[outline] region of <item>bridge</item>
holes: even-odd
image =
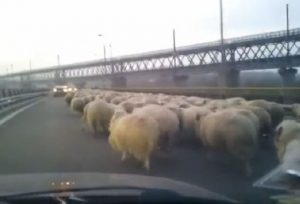
[[[201,72],[217,72],[219,76],[219,86],[238,86],[239,82],[239,72],[245,70],[250,70],[271,69],[278,68],[285,85],[292,86],[297,70],[292,67],[300,66],[300,28],[295,28],[288,31],[279,31],[228,39],[224,40],[223,44],[219,41],[212,42],[179,47],[174,50],[170,49],[112,58],[50,67],[16,73],[0,76],[1,81],[5,80],[7,84],[17,82],[21,84],[31,83],[40,84],[50,84],[62,82],[82,82],[102,79],[110,87],[126,87],[128,81],[138,78],[165,76],[172,76],[175,85],[179,86],[186,83],[191,75]]]

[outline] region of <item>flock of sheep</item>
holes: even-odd
[[[197,140],[205,148],[221,151],[230,155],[240,161],[247,176],[252,174],[251,161],[254,157],[260,141],[266,137],[273,138],[280,162],[300,162],[300,124],[295,120],[284,120],[285,112],[280,104],[263,100],[256,100],[248,101],[239,97],[224,99],[211,99],[192,96],[140,93],[122,92],[103,90],[82,89],[74,93],[68,93],[64,98],[73,111],[81,113],[84,125],[96,135],[108,135],[108,141],[113,150],[120,152],[124,161],[129,155],[141,162],[146,169],[150,170],[150,158],[153,152],[157,151],[167,154],[173,149],[175,143],[182,140],[192,141]],[[293,110],[295,117],[300,116],[300,105],[294,103]]]

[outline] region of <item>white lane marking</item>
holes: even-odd
[[[39,103],[43,100],[45,99],[41,99],[37,101],[21,108],[6,116],[2,119],[0,121],[0,126],[1,126],[13,118],[20,113],[33,106]]]

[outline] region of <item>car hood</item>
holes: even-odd
[[[53,191],[61,190],[66,191],[72,191],[72,189],[93,188],[117,186],[144,188],[156,188],[174,191],[184,196],[188,196],[230,201],[233,202],[235,201],[224,196],[210,191],[204,188],[183,182],[171,179],[160,177],[146,176],[130,174],[97,173],[90,172],[92,173],[42,173],[26,174],[4,175],[0,175],[0,196],[8,196],[34,192]]]

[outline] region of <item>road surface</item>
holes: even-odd
[[[152,169],[150,173],[145,172],[137,162],[130,160],[123,163],[119,154],[111,150],[106,137],[95,137],[86,131],[82,130],[82,123],[79,115],[71,111],[67,106],[62,98],[58,98],[48,97],[40,103],[24,111],[0,127],[0,174],[28,173],[43,172],[92,172],[115,173],[125,173],[140,174],[166,177],[183,181],[198,185],[241,201],[266,203],[268,196],[275,193],[274,191],[265,190],[252,187],[252,183],[277,165],[273,148],[263,148],[258,152],[259,156],[254,162],[254,175],[249,178],[245,177],[236,163],[227,161],[220,156],[209,158],[198,144],[186,144],[177,145],[172,154],[167,158],[155,155],[152,160]]]

